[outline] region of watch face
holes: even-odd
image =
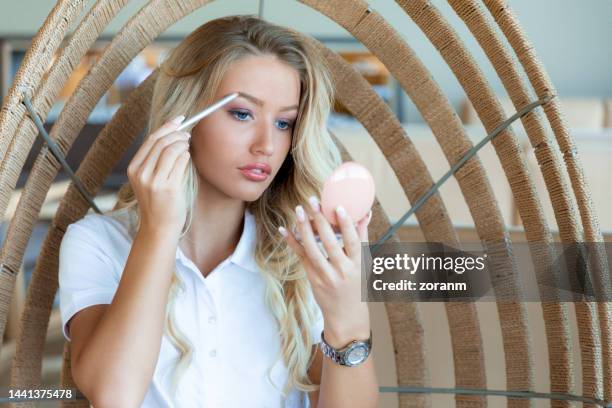
[[[367,345],[363,344],[357,344],[355,347],[348,351],[346,358],[346,363],[349,365],[356,365],[361,363],[367,358],[368,354],[368,349]]]

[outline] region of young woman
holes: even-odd
[[[159,69],[147,128],[156,130],[149,134],[128,166],[128,182],[120,189],[117,207],[105,215],[91,214],[68,226],[60,248],[60,305],[65,338],[71,342],[72,375],[77,385],[95,407],[284,407],[376,407],[378,388],[372,356],[366,351],[347,363],[329,350],[340,351],[354,341],[367,341],[371,335],[367,303],[360,300],[360,241],[367,241],[369,216],[354,221],[338,210],[344,248],[336,240],[333,229],[318,209],[317,195],[325,179],[342,159],[326,128],[334,89],[322,58],[296,32],[249,16],[231,16],[210,21],[194,31],[171,51]],[[189,133],[176,131],[182,120],[233,91],[242,95],[196,124]],[[320,234],[328,258],[319,248],[313,235]],[[293,227],[304,238],[298,243]]]

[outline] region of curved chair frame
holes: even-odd
[[[65,46],[59,49],[68,29],[83,10],[84,0],[59,0],[37,34],[15,78],[0,115],[0,209],[3,213],[37,132],[22,103],[24,93],[30,97],[36,112],[43,120],[74,67],[128,0],[98,0],[88,11]],[[382,61],[414,103],[434,135],[451,166],[473,147],[450,103],[425,66],[398,33],[365,2],[358,0],[304,0],[300,1],[341,25]],[[521,118],[543,175],[562,242],[603,242],[580,161],[556,97],[544,105],[545,119],[534,110]],[[153,0],[136,13],[122,28],[66,104],[49,135],[66,155],[91,111],[125,66],[171,24],[207,4],[207,0]],[[483,0],[484,7],[475,0],[448,0],[452,8],[469,28],[495,69],[517,110],[537,98],[555,94],[553,87],[512,11],[503,0]],[[394,171],[409,201],[414,203],[433,183],[427,167],[398,120],[365,80],[337,54],[309,38],[327,58],[340,100],[368,131]],[[52,304],[57,288],[57,254],[66,226],[84,216],[90,206],[72,184],[62,201],[45,240],[28,290],[12,371],[12,387],[40,386],[42,354]],[[489,84],[454,29],[428,0],[396,0],[398,4],[438,50],[469,97],[488,134],[506,118]],[[45,197],[60,167],[48,149],[42,149],[30,174],[0,254],[0,331],[4,333],[8,309],[23,255]],[[475,155],[455,175],[472,216],[479,238],[485,245],[504,244],[494,254],[498,268],[493,278],[502,295],[520,293],[520,281],[511,252],[509,235],[482,164]],[[139,132],[144,129],[156,71],[131,94],[90,148],[76,174],[93,196]],[[576,302],[582,365],[583,396],[606,401],[612,401],[612,309],[609,302]],[[492,142],[509,183],[530,243],[553,243],[552,236],[536,194],[535,186],[514,133],[508,128]],[[427,387],[431,381],[425,357],[427,350],[418,303],[386,303],[392,337],[399,385]],[[481,329],[475,303],[444,303],[451,337],[455,380],[457,388],[486,389],[486,380]],[[508,390],[535,391],[531,341],[524,304],[517,302],[497,302],[497,310],[502,332]],[[561,302],[541,303],[549,354],[551,393],[570,394],[574,376],[568,306]],[[456,246],[459,241],[440,195],[435,194],[415,213],[425,239]],[[596,256],[589,264],[595,286],[610,292],[610,278],[605,256]],[[534,247],[532,254],[538,283],[554,282],[556,277],[536,260],[552,260],[557,254]],[[370,236],[378,237],[390,227],[388,218],[376,200]],[[431,396],[424,394],[400,395],[400,406],[431,407]],[[485,407],[487,399],[482,395],[456,395],[457,407]],[[70,346],[65,344],[61,387],[75,387],[70,370]],[[508,398],[508,407],[532,406],[528,398]],[[49,61],[56,52],[60,56],[47,73],[41,61]],[[553,400],[553,407],[570,407],[570,401]],[[351,157],[336,139],[346,161]],[[548,137],[545,118],[556,138]],[[521,79],[521,67],[526,72],[529,83]],[[513,62],[512,52],[517,55],[520,65]],[[69,404],[88,406],[84,401]]]

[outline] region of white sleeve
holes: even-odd
[[[119,283],[113,271],[113,264],[110,259],[103,239],[108,239],[103,226],[98,227],[88,216],[87,219],[68,225],[60,246],[59,255],[58,277],[59,283],[60,312],[63,332],[65,338],[70,342],[71,339],[66,325],[74,314],[87,307],[94,305],[111,303]]]
[[[311,336],[313,344],[321,343],[321,333],[324,327],[324,321],[322,313],[320,308],[313,296],[313,302],[316,312],[315,322],[311,329]]]

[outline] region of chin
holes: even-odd
[[[271,186],[275,179],[275,174],[270,175],[266,181],[262,182],[255,182],[248,180],[244,179],[240,173],[240,181],[232,185],[232,188],[231,195],[244,201],[250,202],[258,200],[270,186]],[[229,192],[231,190],[226,190]]]
[[[245,193],[244,196],[243,200],[247,202],[251,202],[256,201],[262,197],[264,190],[261,191],[259,191],[251,193]]]
[[[239,188],[232,196],[243,201],[252,202],[258,200],[263,194],[265,190],[268,186],[256,185],[249,188]]]

